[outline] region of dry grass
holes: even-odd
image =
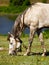
[[[0,6],[9,6],[9,1],[11,0],[0,0]]]

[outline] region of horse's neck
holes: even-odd
[[[26,11],[25,9],[24,13],[21,14],[17,17],[13,27],[12,28],[11,34],[12,33],[15,37],[16,33],[16,29],[19,27],[16,27],[19,22],[20,28],[20,30],[18,30],[22,32],[25,28],[26,26],[24,23],[24,18]]]

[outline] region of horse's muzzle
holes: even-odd
[[[10,55],[16,55],[16,51],[15,50],[11,53],[8,54]]]

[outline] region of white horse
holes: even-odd
[[[34,37],[34,33],[37,31],[38,36],[41,43],[43,49],[43,53],[42,56],[44,56],[46,52],[46,49],[44,44],[43,35],[41,29],[45,27],[49,27],[49,4],[39,3],[34,3],[36,4],[32,5],[20,15],[19,15],[15,21],[12,32],[11,33],[13,36],[14,37],[10,36],[15,39],[17,38],[15,37],[20,37],[22,31],[27,27],[30,29],[29,44],[26,52],[24,55],[28,55],[30,53],[31,49],[32,42]],[[9,36],[10,42],[11,40]],[[12,42],[13,44],[15,43],[13,42]],[[15,46],[15,45],[14,44],[14,46]],[[15,51],[15,48],[14,49]]]

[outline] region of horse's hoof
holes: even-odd
[[[24,56],[27,56],[27,54],[24,54]]]
[[[24,56],[29,56],[30,54],[30,52],[26,53],[25,52]]]
[[[43,53],[42,56],[45,56],[45,53]]]

